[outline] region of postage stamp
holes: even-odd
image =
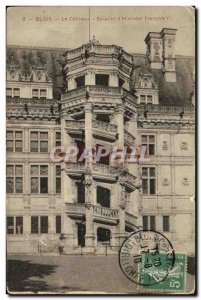
[[[186,281],[187,259],[187,255],[184,253],[176,253],[175,256],[175,262],[174,266],[168,273],[168,274],[165,279],[159,282],[155,282],[154,284],[148,286],[148,282],[150,281],[150,277],[154,277],[154,272],[152,272],[151,267],[146,267],[153,265],[154,261],[153,256],[149,253],[142,253],[142,262],[140,268],[140,272],[144,279],[145,284],[140,286],[141,291],[142,290],[153,290],[174,291],[185,291]],[[161,253],[160,256],[161,260],[162,260],[166,259],[164,253]],[[159,268],[161,268],[162,269],[160,265]]]
[[[120,249],[119,254],[119,262],[121,269],[127,278],[136,283],[140,285],[147,286],[153,285],[163,281],[168,275],[174,266],[175,260],[175,255],[174,250],[170,241],[162,234],[158,232],[154,231],[144,231],[142,230],[137,232],[133,233],[125,240]]]

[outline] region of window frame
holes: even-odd
[[[30,167],[30,193],[34,195],[34,194],[36,195],[41,194],[39,195],[43,194],[41,195],[45,194],[48,194],[49,190],[49,186],[48,182],[49,176],[49,165],[47,164],[31,164]],[[41,178],[46,178],[47,182],[47,192],[41,192]],[[37,178],[38,183],[37,186],[37,192],[33,192],[32,189],[32,178]],[[41,174],[41,167],[47,167],[47,174],[46,176],[42,175]],[[38,167],[38,172],[37,176],[36,174],[31,174],[31,168],[34,167]]]
[[[143,230],[156,230],[156,215],[142,215],[142,226]],[[147,229],[144,228],[144,218],[147,218]],[[154,222],[154,226],[152,228],[151,223],[151,218],[153,218]]]
[[[100,86],[102,86],[107,87],[105,86],[109,87],[110,77],[110,75],[108,74],[102,73],[99,73],[95,74],[95,85]],[[101,83],[101,77],[101,76],[104,77],[105,75],[105,79],[107,76],[108,83],[107,81],[107,85]],[[103,82],[104,80],[103,79],[102,77]],[[99,79],[98,77],[99,75]],[[100,82],[98,82],[99,80]]]
[[[156,174],[157,170],[156,166],[141,166],[141,170],[142,186],[142,195],[145,196],[153,196],[157,194],[156,191],[157,183],[156,178],[157,178]],[[148,192],[146,193],[144,193],[143,188],[143,180],[147,180],[148,184],[147,186],[148,188],[147,187]],[[150,193],[151,189],[151,187],[150,180],[155,180],[154,183],[154,193]],[[155,176],[151,176],[150,173],[150,169],[155,169]],[[147,176],[143,175],[143,169],[148,169],[147,174],[148,174]]]
[[[148,156],[155,156],[156,154],[156,135],[154,134],[143,134],[145,133],[141,134],[141,144],[142,146],[146,146],[146,149],[145,154]],[[148,146],[153,145],[154,145],[154,154],[150,154],[150,147]],[[154,137],[154,142],[150,142],[150,137]],[[147,139],[147,141],[145,142],[143,142],[143,137],[146,137]]]
[[[24,184],[23,180],[24,176],[24,168],[23,164],[13,164],[8,163],[7,165],[6,163],[6,194],[23,194],[24,188]],[[8,178],[12,178],[13,180],[13,192],[8,192],[7,181]],[[19,192],[15,192],[17,191],[16,188],[17,179],[19,179],[20,177],[22,184],[22,190]],[[7,174],[7,168],[8,166],[12,166],[13,168],[13,174],[11,175],[12,174]],[[16,174],[16,167],[21,167],[22,169],[22,174]]]
[[[49,232],[49,216],[47,215],[39,215],[41,216],[36,215],[32,215],[30,220],[31,222],[31,234],[35,235],[36,234],[40,235],[43,234],[48,234]],[[47,222],[47,228],[46,226],[47,231],[45,230],[46,231],[42,231],[42,227],[41,222],[42,224],[41,220],[42,218],[46,218]],[[33,218],[37,218],[37,232],[32,232],[34,231],[32,226],[32,222]]]
[[[152,94],[145,94],[141,93],[143,94],[139,94],[139,103],[142,104],[154,104],[154,95]],[[152,97],[152,101],[150,102],[148,102],[148,97],[151,96]],[[141,101],[141,96],[145,97],[145,102]]]
[[[19,153],[23,152],[23,130],[19,129],[15,129],[15,130],[7,128],[6,131],[6,152],[14,152]],[[13,146],[12,145],[12,150],[8,150],[7,143],[8,142],[12,142]],[[17,151],[18,147],[16,145],[17,142],[21,142],[22,146],[18,149],[21,149],[21,151]],[[12,138],[8,138],[7,135],[8,132],[12,132]],[[21,138],[17,138],[16,135],[16,133],[21,133]]]
[[[163,232],[167,232],[165,233],[170,232],[170,216],[168,215],[163,215],[162,218],[162,226]],[[164,230],[164,226],[165,228],[164,223],[164,219],[167,218],[168,218],[168,230]]]
[[[48,131],[34,130],[30,130],[30,152],[33,153],[49,153],[49,141],[48,139],[49,135],[49,131],[47,130]],[[42,147],[41,146],[41,142],[47,142],[47,151],[41,151]],[[32,151],[32,149],[34,149],[31,145],[32,142],[37,142],[37,151]],[[41,133],[47,133],[47,139],[41,138]],[[37,139],[31,137],[32,133],[37,133]]]
[[[20,235],[24,233],[24,220],[23,216],[19,215],[15,216],[8,215],[6,218],[6,234],[11,235],[11,234],[14,235]],[[12,218],[13,220],[13,233],[9,233],[8,230],[8,218]],[[22,231],[18,233],[17,228],[17,218],[21,218],[22,220],[22,225],[19,226],[22,226],[22,230],[19,231]]]

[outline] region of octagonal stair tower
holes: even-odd
[[[61,95],[61,126],[62,146],[76,146],[80,149],[78,155],[69,161],[62,163],[62,196],[64,200],[65,217],[64,222],[64,230],[65,252],[82,245],[84,251],[94,252],[103,245],[109,245],[112,250],[116,251],[130,231],[136,230],[140,227],[139,208],[139,177],[138,164],[115,161],[111,162],[109,156],[104,157],[98,162],[94,159],[86,158],[81,162],[81,152],[93,149],[93,154],[98,151],[99,146],[108,146],[112,150],[115,145],[121,151],[126,146],[135,146],[137,135],[137,110],[136,97],[130,92],[130,76],[134,66],[133,57],[118,46],[112,45],[102,45],[94,39],[78,48],[64,52],[63,70],[66,86],[66,92]]]

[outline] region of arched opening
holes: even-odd
[[[98,227],[97,230],[97,242],[106,243],[110,244],[111,233],[109,229],[104,228],[100,227]]]
[[[99,204],[103,207],[107,207],[110,208],[110,190],[106,188],[99,186],[97,186],[97,204]]]

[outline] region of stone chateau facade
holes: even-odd
[[[114,45],[103,45],[94,38],[88,43],[72,50],[13,46],[7,47],[7,83],[6,87],[7,123],[6,139],[7,149],[7,253],[86,253],[90,252],[100,254],[107,253],[117,253],[122,242],[131,232],[142,229],[160,231],[170,240],[175,250],[194,254],[195,235],[194,156],[195,150],[194,135],[195,125],[194,104],[194,57],[175,56],[176,30],[164,28],[159,32],[149,32],[145,39],[147,55],[127,53],[122,47]],[[110,162],[109,156],[102,158],[99,162],[86,160],[81,163],[77,162],[81,153],[72,161],[55,163],[49,158],[52,147],[73,145],[81,149],[97,149],[101,146],[116,147],[121,150],[126,146],[146,146],[146,160],[129,163]]]

